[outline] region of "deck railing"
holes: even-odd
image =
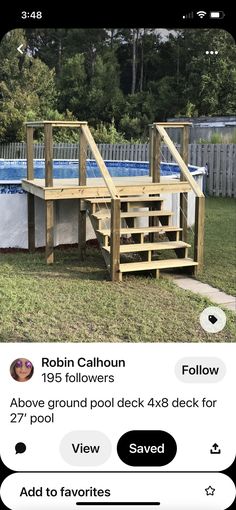
[[[160,180],[161,142],[164,142],[167,146],[172,156],[180,168],[180,182],[188,182],[195,195],[195,218],[194,241],[194,261],[198,262],[197,271],[201,271],[203,267],[204,251],[204,230],[205,208],[205,196],[188,169],[188,157],[189,131],[190,123],[165,123],[154,123],[151,127],[151,150],[150,165],[151,173],[155,182],[159,182]],[[186,242],[187,240],[187,229],[188,221],[187,217],[188,213],[188,202],[187,193],[181,191],[180,196],[180,227],[183,229],[182,234],[182,240]],[[166,131],[167,127],[178,128],[182,129],[182,133],[181,154],[180,154],[172,141]]]
[[[45,188],[53,187],[53,128],[78,128],[80,132],[78,180],[78,186],[82,187],[86,186],[86,167],[87,147],[89,147],[97,163],[109,194],[111,198],[111,252],[110,267],[111,277],[113,281],[119,280],[120,248],[120,198],[112,179],[90,131],[87,122],[79,122],[44,121],[40,122],[30,122],[26,123],[27,135],[27,180],[34,181],[33,138],[34,130],[38,128],[44,128],[45,162]],[[53,248],[54,244],[53,235],[54,213],[54,205],[53,200],[46,200],[45,222],[46,228],[46,259],[48,264],[53,263],[54,259]],[[82,261],[84,258],[86,243],[86,210],[83,205],[83,200],[79,198],[79,227],[78,232],[79,256]],[[33,250],[35,245],[34,210],[34,196],[28,192],[29,249]]]

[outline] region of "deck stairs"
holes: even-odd
[[[161,270],[177,268],[184,268],[191,272],[199,264],[189,257],[188,251],[191,245],[186,242],[182,241],[182,228],[173,224],[173,212],[165,208],[164,199],[157,195],[150,195],[126,196],[120,198],[120,240],[118,270],[119,276],[118,280],[122,280],[123,273],[142,271],[147,271],[153,274],[158,278]],[[109,273],[111,269],[111,198],[94,198],[84,200],[84,205],[87,211],[98,240]]]

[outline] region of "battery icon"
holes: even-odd
[[[226,14],[222,11],[214,11],[210,12],[210,18],[215,19],[223,19],[225,15]]]

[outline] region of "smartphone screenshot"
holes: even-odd
[[[113,16],[97,7],[84,6],[79,16],[65,5],[63,11],[50,8],[5,8],[0,25],[0,381],[1,422],[0,433],[0,507],[4,510],[70,510],[86,507],[90,510],[154,510],[157,506],[164,510],[229,510],[235,507],[235,492],[236,278],[236,50],[232,9],[223,6],[219,9],[196,9],[190,5],[188,9],[161,7],[158,16],[148,13],[125,16],[125,8]]]

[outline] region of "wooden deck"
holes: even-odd
[[[49,265],[54,261],[54,200],[73,199],[78,200],[78,243],[80,260],[84,260],[86,243],[86,216],[88,212],[104,256],[112,281],[121,281],[123,272],[133,270],[137,271],[149,269],[154,270],[158,278],[160,269],[167,267],[193,267],[201,268],[203,263],[204,223],[204,196],[188,169],[188,123],[174,123],[174,127],[180,127],[182,132],[181,153],[179,153],[165,130],[169,123],[154,123],[150,128],[150,157],[149,166],[150,176],[134,177],[118,177],[114,178],[110,175],[86,122],[39,121],[27,123],[27,179],[22,180],[22,188],[28,193],[28,235],[30,252],[35,250],[35,196],[45,201],[45,228],[46,260]],[[53,129],[58,127],[77,127],[79,134],[79,162],[77,179],[53,179]],[[140,249],[141,262],[121,264],[121,238],[123,234],[131,237],[135,245],[144,243],[145,236],[149,236],[149,243],[154,243],[164,234],[167,242],[176,244],[168,245],[168,249],[174,249],[178,259],[158,261],[151,260],[154,249]],[[33,144],[34,130],[39,127],[44,128],[45,162],[45,179],[35,179],[33,152]],[[187,229],[187,194],[191,190],[195,195],[194,261],[188,258]],[[180,179],[161,176],[160,168],[161,154],[161,141],[165,142],[180,169]],[[173,211],[162,209],[163,198],[159,196],[165,194],[180,193],[180,208],[179,213],[180,227],[168,224]],[[100,171],[101,178],[86,178],[86,159],[88,146]],[[148,227],[139,229],[134,220],[143,216],[148,220]],[[107,216],[108,211],[98,211],[102,200],[106,204],[110,217]],[[111,223],[108,229],[102,225],[106,219]],[[133,213],[134,202],[140,211]],[[145,262],[142,257],[149,257]]]
[[[80,199],[86,198],[109,197],[109,192],[102,178],[88,178],[86,186],[78,186],[78,179],[53,179],[53,186],[45,186],[45,179],[35,179],[33,180],[23,179],[22,184],[22,188],[29,193],[44,200]],[[151,177],[147,176],[145,177],[114,177],[113,179],[116,189],[120,196],[131,195],[178,192],[188,191],[192,190],[188,182],[181,182],[176,179],[171,179],[163,177],[159,183],[153,183]]]

